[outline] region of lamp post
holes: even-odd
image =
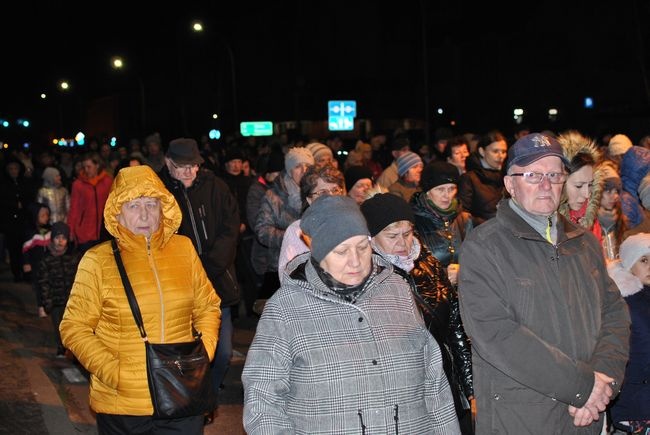
[[[62,96],[59,99],[58,109],[59,131],[59,135],[63,135],[64,131],[64,124]],[[70,83],[66,80],[60,80],[57,86],[61,92],[62,95],[70,91]]]
[[[141,135],[144,136],[147,130],[146,123],[146,106],[145,89],[143,81],[140,75],[136,73],[136,78],[138,83],[140,104]],[[125,67],[124,59],[119,56],[114,56],[111,60],[111,65],[113,69],[118,70],[123,70]]]
[[[229,59],[230,67],[231,90],[232,100],[232,104],[233,128],[237,129],[238,117],[237,93],[236,78],[236,67],[234,53],[231,46],[227,43],[219,36],[217,36],[218,41],[224,48]],[[201,21],[196,20],[192,22],[192,30],[197,33],[201,33],[204,31],[204,27]]]

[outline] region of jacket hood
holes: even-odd
[[[557,137],[562,147],[565,158],[570,162],[578,153],[585,153],[590,155],[595,163],[593,168],[594,172],[594,181],[590,197],[587,204],[586,211],[581,223],[586,228],[591,228],[596,220],[602,194],[604,181],[603,176],[603,171],[599,168],[599,164],[602,159],[602,155],[596,143],[590,139],[583,136],[576,131],[569,131]],[[558,212],[570,220],[568,200],[565,190],[563,189]]]
[[[127,167],[120,170],[112,184],[104,210],[104,219],[106,228],[110,234],[117,239],[132,238],[133,234],[124,227],[118,224],[117,215],[121,213],[123,204],[137,198],[144,196],[158,198],[161,202],[161,224],[156,234],[162,233],[162,243],[165,244],[178,229],[182,219],[182,212],[174,197],[166,188],[161,180],[149,166],[141,165],[142,166]]]

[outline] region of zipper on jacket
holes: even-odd
[[[197,246],[196,247],[198,255],[201,256],[202,254],[202,250],[201,239],[197,227],[191,202],[187,194],[187,189],[182,186],[182,190],[188,209],[188,214],[190,218],[191,223]]]
[[[362,435],[365,435],[366,433],[366,427],[363,421],[363,418],[362,413],[360,408],[358,411],[358,416],[359,418],[362,431]]]
[[[160,342],[163,343],[165,342],[165,314],[163,294],[157,270],[153,257],[151,253],[150,244],[150,235],[149,237],[145,237],[146,241],[146,246],[148,259],[155,278],[159,296],[161,308],[161,316],[160,320],[161,330],[161,337]]]
[[[394,407],[394,412],[395,430],[395,434],[398,435],[398,425],[399,419],[398,412],[399,408],[397,404]]]

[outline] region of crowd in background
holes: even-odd
[[[348,196],[363,210],[375,251],[382,251],[389,262],[413,276],[418,302],[433,336],[449,353],[443,353],[446,375],[453,388],[454,403],[463,433],[471,433],[472,399],[470,341],[463,330],[457,306],[457,290],[462,244],[469,233],[496,215],[499,202],[508,195],[503,182],[509,146],[530,132],[523,128],[511,135],[495,129],[481,134],[441,132],[432,144],[417,143],[404,131],[377,133],[365,138],[344,139],[336,134],[326,138],[286,137],[240,140],[225,144],[184,138],[166,141],[157,134],[112,147],[102,140],[92,140],[83,147],[36,147],[2,152],[3,179],[0,191],[0,251],[9,264],[14,280],[32,283],[39,316],[56,315],[56,330],[72,281],[76,264],[85,251],[110,237],[104,226],[103,211],[113,180],[122,167],[144,165],[151,167],[175,196],[183,211],[181,231],[191,237],[217,292],[223,286],[224,273],[231,274],[233,298],[222,298],[222,315],[259,317],[267,300],[290,278],[285,269],[292,260],[309,251],[313,243],[301,228],[301,221],[316,199],[327,196]],[[650,232],[650,141],[647,136],[635,142],[621,132],[592,139],[575,130],[543,133],[556,138],[562,147],[568,173],[557,212],[592,233],[600,243],[606,263],[618,264],[621,244],[630,236]],[[220,190],[231,210],[219,218],[196,203],[202,196],[187,197],[187,191],[198,189],[197,183],[206,183]],[[225,225],[233,230],[228,244],[215,243]],[[443,299],[446,305],[443,324],[431,320]],[[203,255],[202,239],[221,252]],[[53,258],[64,255],[63,268],[52,269]],[[434,282],[422,282],[422,272],[435,277]],[[221,262],[206,258],[212,255],[228,256]],[[445,298],[434,297],[431,287],[443,292]],[[58,338],[57,355],[66,353]],[[185,173],[194,175],[188,182],[182,181]],[[200,155],[185,159],[195,148]],[[48,281],[62,288],[53,290]],[[56,271],[56,280],[46,278]],[[446,334],[436,334],[443,327]]]

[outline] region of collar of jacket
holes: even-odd
[[[508,203],[509,198],[504,198],[497,204],[497,218],[506,231],[511,232],[515,237],[519,238],[548,242],[513,210]],[[565,217],[558,213],[557,224],[557,245],[574,238],[582,236],[586,232],[583,228],[575,225],[566,219]]]

